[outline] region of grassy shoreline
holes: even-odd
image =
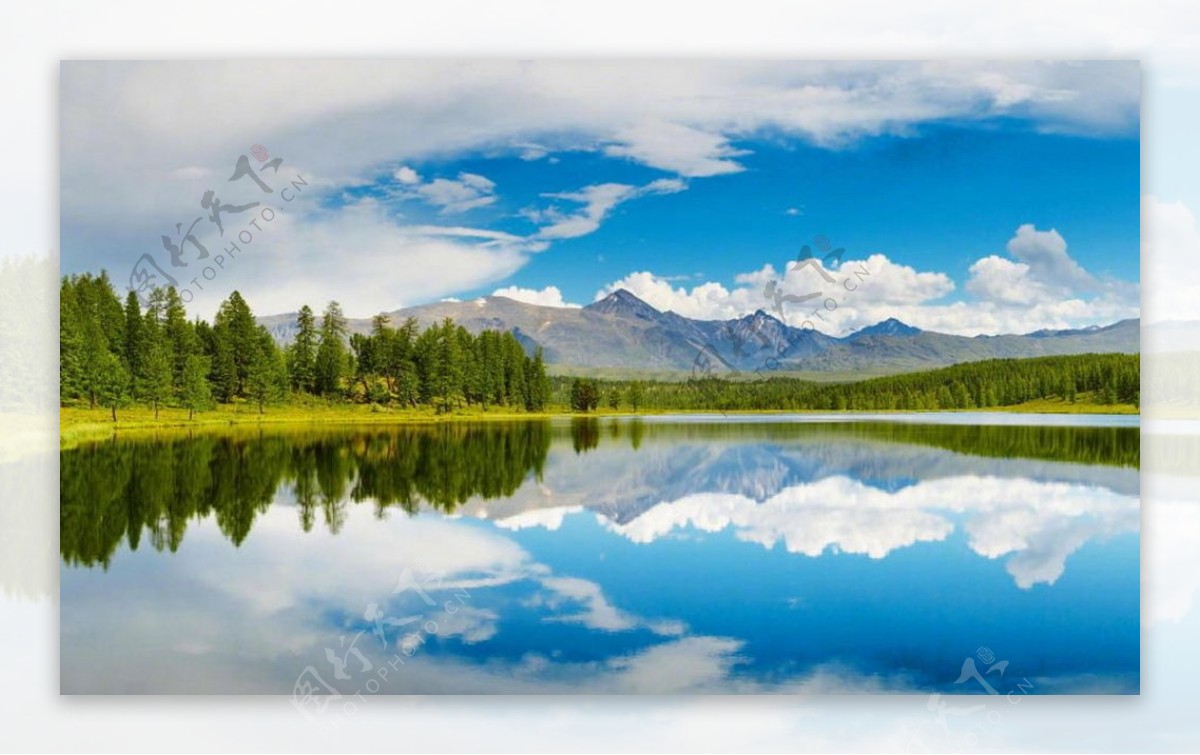
[[[113,423],[109,409],[98,408],[62,407],[60,411],[60,446],[67,447],[83,441],[103,439],[118,434],[128,434],[146,431],[243,429],[278,425],[396,424],[523,420],[580,417],[594,418],[631,416],[632,412],[602,408],[585,414],[564,409],[540,412],[516,412],[502,409],[464,410],[438,415],[431,409],[396,409],[366,405],[319,405],[268,407],[266,413],[259,413],[256,407],[246,404],[234,404],[195,414],[194,419],[189,419],[187,409],[161,408],[157,419],[150,408],[132,407],[118,410],[118,419]],[[1050,399],[1043,399],[1015,406],[962,410],[995,413],[1112,414],[1137,415],[1138,408],[1128,405],[1106,405]],[[727,416],[787,414],[853,414],[862,412],[825,410],[813,411],[791,410],[727,410]],[[636,416],[651,416],[673,414],[712,414],[720,410],[642,410]],[[918,411],[868,411],[872,414],[923,414]]]

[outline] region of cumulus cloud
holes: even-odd
[[[1075,291],[1086,290],[1095,285],[1095,279],[1067,254],[1067,243],[1057,230],[1040,231],[1032,224],[1022,224],[1005,247],[1018,260],[1028,265],[1031,271],[1038,279]]]
[[[734,279],[737,285],[731,289],[712,281],[689,287],[673,286],[669,278],[646,271],[632,273],[600,289],[594,297],[598,300],[618,289],[624,288],[659,309],[698,319],[722,320],[736,318],[763,309],[796,327],[819,316],[814,328],[826,332],[840,332],[876,322],[868,319],[878,312],[901,307],[921,305],[954,291],[954,284],[945,273],[922,271],[892,261],[882,254],[873,254],[863,260],[846,260],[829,271],[835,279],[831,283],[810,265],[788,262],[782,275],[770,263],[757,270],[739,274]],[[767,287],[773,280],[777,289],[787,296],[807,298],[805,302],[785,305],[782,318]],[[833,310],[825,305],[825,299],[836,297]]]
[[[966,289],[984,301],[1007,305],[1025,306],[1051,298],[1088,293],[1097,289],[1100,283],[1068,254],[1066,241],[1057,230],[1041,231],[1031,224],[1022,224],[1005,246],[1013,259],[992,255],[979,260],[971,266]]]
[[[421,178],[418,172],[413,168],[406,166],[401,166],[394,171],[393,178],[399,183],[406,185],[413,185],[421,182]]]
[[[780,541],[789,552],[818,557],[832,550],[882,559],[896,550],[920,543],[945,540],[955,529],[954,520],[962,518],[972,551],[991,560],[1008,556],[1005,568],[1019,588],[1026,589],[1036,584],[1052,584],[1063,574],[1067,558],[1089,540],[1137,531],[1140,517],[1138,498],[1093,485],[968,475],[921,482],[895,491],[882,490],[843,476],[829,477],[816,482],[787,487],[761,501],[739,494],[699,493],[659,504],[624,525],[602,520],[603,525],[637,543],[649,543],[681,528],[692,527],[709,533],[731,529],[738,539],[771,548]]]
[[[624,287],[657,308],[697,319],[722,320],[743,317],[761,309],[795,327],[811,328],[830,335],[843,335],[892,317],[926,330],[961,335],[1017,333],[1110,324],[1118,320],[1140,316],[1139,287],[1136,283],[1094,277],[1067,254],[1066,240],[1056,231],[1040,231],[1028,224],[1020,226],[1005,247],[1015,259],[992,254],[973,263],[967,270],[966,298],[947,300],[958,289],[947,272],[922,270],[895,261],[879,252],[862,259],[831,261],[826,279],[812,264],[787,261],[781,274],[772,264],[734,276],[733,288],[711,281],[689,287],[672,285],[673,278],[646,271],[633,272],[599,289],[596,300]],[[1170,227],[1186,239],[1187,227],[1176,212]],[[1200,236],[1193,237],[1200,248]]]
[[[966,286],[968,291],[983,300],[1006,305],[1024,306],[1033,304],[1046,299],[1048,293],[1044,285],[1031,275],[1030,265],[1006,259],[996,255],[990,255],[973,263],[969,270],[969,276]]]
[[[548,286],[540,290],[525,288],[513,286],[495,289],[492,295],[507,298],[526,303],[542,306],[577,308],[581,305],[569,303],[565,301],[559,288],[555,286]]]

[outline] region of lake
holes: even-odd
[[[887,416],[704,416],[346,427],[237,429],[208,433],[168,432],[89,443],[61,452],[61,688],[64,693],[286,693],[306,716],[330,715],[335,695],[491,693],[764,693],[1135,694],[1139,689],[1139,431],[1136,417],[956,414]]]

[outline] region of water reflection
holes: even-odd
[[[298,673],[312,665],[334,686],[388,662],[418,615],[438,628],[380,689],[391,692],[604,692],[903,691],[952,688],[960,656],[987,640],[1024,653],[1025,670],[1048,690],[1127,692],[1137,690],[1138,432],[1130,428],[994,427],[846,424],[682,423],[595,420],[159,437],[90,444],[62,452],[62,642],[64,691],[290,692]],[[438,574],[424,591],[397,590],[403,574]]]

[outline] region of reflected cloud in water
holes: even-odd
[[[304,668],[325,669],[325,681],[336,686],[402,657],[403,671],[375,681],[381,693],[955,691],[953,659],[989,635],[1023,652],[1027,674],[1045,681],[1045,690],[1128,692],[1138,689],[1137,564],[1137,430],[1111,427],[942,427],[882,425],[688,424],[624,422],[610,425],[535,423],[206,436],[88,444],[63,452],[62,688],[68,692],[289,692]],[[397,588],[398,576],[437,574],[423,592]],[[412,629],[429,625],[412,656],[399,656]]]

